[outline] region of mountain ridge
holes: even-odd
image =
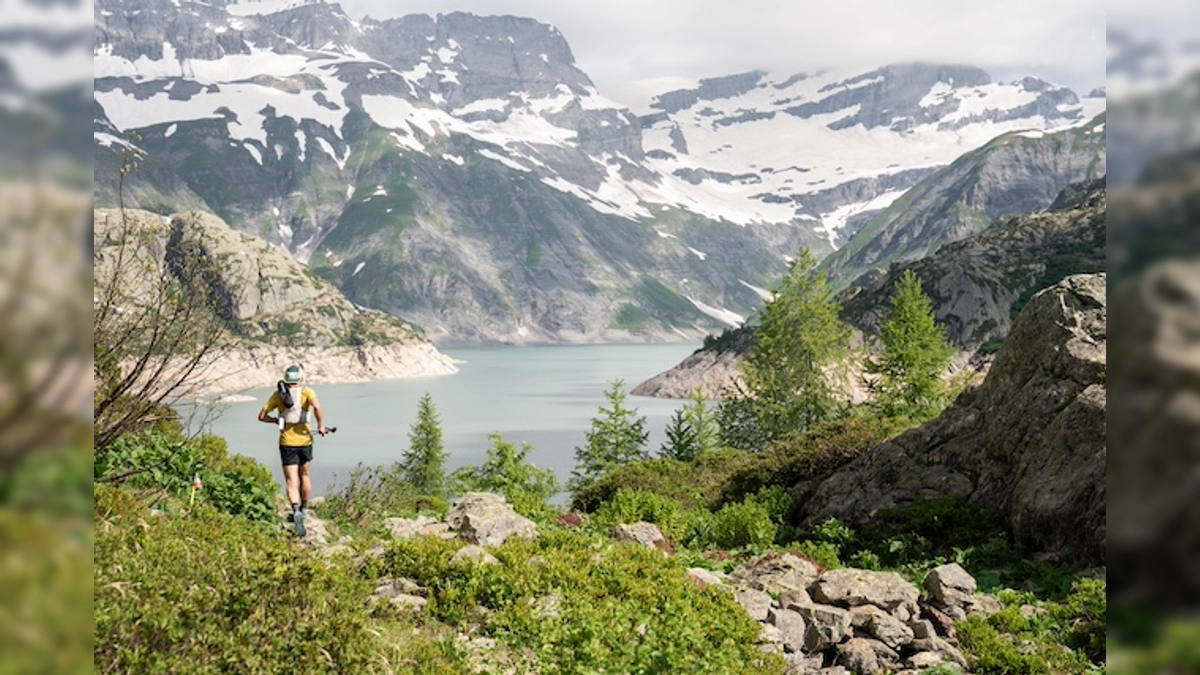
[[[119,184],[127,203],[155,210],[203,209],[286,250],[341,287],[354,300],[419,322],[441,343],[694,339],[750,314],[799,244],[823,254],[851,234],[871,210],[885,207],[911,185],[1001,126],[1047,128],[1075,123],[1088,105],[1063,88],[966,78],[961,87],[942,80],[951,69],[920,65],[888,67],[868,74],[760,75],[751,89],[735,75],[710,85],[732,109],[715,124],[706,99],[651,123],[601,95],[578,66],[562,33],[533,19],[455,14],[355,21],[332,3],[249,2],[180,7],[169,0],[102,0],[96,5],[94,134],[97,204],[115,205]],[[831,129],[861,98],[901,80],[930,84],[924,95],[910,85],[906,100],[921,110],[955,110],[962,127],[939,130],[934,122]],[[806,166],[796,143],[856,143],[855,166]],[[122,181],[123,152],[139,154],[140,169]],[[782,144],[786,162],[745,162]],[[1046,115],[1023,116],[1022,110],[1039,100]],[[1016,119],[976,121],[981,109],[996,119],[1015,113]],[[818,103],[834,113],[799,108]],[[781,119],[793,131],[778,134]]]

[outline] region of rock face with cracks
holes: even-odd
[[[945,496],[958,496],[993,510],[1005,521],[1018,542],[1040,556],[1085,564],[1104,564],[1106,536],[1106,274],[1071,276],[1035,295],[1016,320],[1011,333],[983,384],[963,393],[940,417],[864,453],[810,490],[796,495],[798,520],[811,525],[833,517],[853,525],[869,521],[877,512]]]

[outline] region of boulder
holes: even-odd
[[[471,543],[483,546],[495,546],[501,544],[509,537],[533,538],[537,536],[536,525],[530,520],[518,514],[498,495],[490,493],[467,493],[457,501],[447,515],[446,519],[451,528],[457,531],[459,536]]]
[[[1200,494],[1200,472],[1195,471],[1200,451],[1200,308],[1200,260],[1192,253],[1190,258],[1158,262],[1114,285],[1114,345],[1121,356],[1107,372],[1107,381],[1117,392],[1108,419],[1113,438],[1113,454],[1107,467],[1112,489],[1108,503],[1109,593],[1114,596],[1135,597],[1149,605],[1191,611],[1200,601],[1200,572],[1196,552],[1200,550],[1200,513],[1195,495]],[[1144,227],[1151,223],[1172,223],[1160,239],[1178,247],[1177,233],[1198,231],[1194,226],[1173,225],[1184,222],[1180,204],[1196,204],[1190,177],[1185,191],[1172,198],[1142,199],[1142,194],[1127,193],[1125,221],[1130,223],[1130,241],[1144,236]],[[1162,214],[1144,214],[1128,208],[1136,201],[1161,204]],[[1189,165],[1194,166],[1195,153],[1189,153]]]
[[[804,647],[806,631],[806,625],[801,615],[794,610],[771,608],[770,613],[770,624],[775,626],[780,631],[780,641],[786,652],[801,652]]]
[[[925,577],[923,585],[935,602],[945,605],[952,604],[961,604],[961,598],[971,596],[977,588],[977,581],[957,563],[952,563],[934,568]]]
[[[872,605],[891,612],[901,607],[915,608],[920,594],[917,588],[895,572],[878,572],[856,569],[828,570],[810,586],[809,591],[814,600],[820,603],[849,608],[864,605]]]
[[[878,657],[868,640],[861,638],[852,638],[838,648],[838,663],[844,666],[850,671],[859,675],[872,675],[882,670]]]
[[[498,559],[493,556],[480,546],[476,545],[467,545],[458,550],[452,557],[451,561],[456,563],[468,560],[473,560],[483,564],[495,564],[499,562]]]
[[[909,648],[916,652],[928,651],[935,652],[942,656],[945,661],[949,661],[964,667],[968,666],[965,656],[953,645],[944,639],[936,636],[929,638],[921,638],[915,639],[911,644]]]
[[[702,568],[694,567],[686,570],[686,576],[701,587],[714,586],[723,586],[726,578],[725,574],[718,573]]]
[[[849,612],[843,609],[825,605],[813,604],[807,605],[793,604],[788,608],[797,611],[806,624],[804,647],[806,652],[813,652],[820,651],[840,643],[851,634],[851,617]]]
[[[832,517],[854,526],[868,522],[880,511],[947,496],[958,496],[998,513],[1021,546],[1045,558],[1065,560],[1078,565],[1104,565],[1106,506],[1106,274],[1073,275],[1033,296],[1019,316],[982,385],[966,391],[938,418],[875,447],[834,472],[793,507],[801,525],[814,526]]]
[[[767,620],[769,611],[770,611],[774,600],[766,593],[758,590],[747,588],[736,590],[734,598],[744,608],[749,616],[756,621],[762,622]]]
[[[652,549],[667,551],[671,546],[662,533],[658,526],[652,523],[644,522],[629,524],[618,524],[613,527],[613,537],[618,541],[633,542]]]
[[[915,669],[926,669],[935,667],[943,663],[944,659],[938,652],[930,651],[916,652],[906,660],[906,666]]]
[[[414,518],[406,518],[388,517],[383,522],[384,528],[388,530],[395,539],[402,540],[421,535],[439,535],[447,531],[449,526],[445,523],[429,517],[421,515]]]
[[[737,567],[730,573],[731,577],[745,582],[750,587],[778,595],[791,591],[804,590],[820,575],[821,569],[816,563],[791,553],[769,554],[755,561]]]
[[[932,569],[926,576],[922,585],[929,594],[931,604],[953,619],[960,620],[967,616],[966,608],[973,604],[973,595],[977,585],[974,578],[955,562]]]
[[[399,594],[388,598],[388,603],[394,607],[403,610],[420,611],[424,609],[428,602],[425,597],[405,594]]]
[[[870,613],[858,632],[872,636],[888,647],[894,649],[898,649],[914,640],[914,632],[908,625],[884,611],[871,607],[876,610]],[[864,608],[854,608],[859,610]]]

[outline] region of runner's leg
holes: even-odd
[[[306,505],[310,499],[311,493],[311,482],[309,470],[312,462],[306,462],[298,466],[299,480],[299,499],[302,504]]]
[[[300,490],[299,465],[284,465],[283,469],[285,480],[286,493],[289,504],[297,504],[300,500]]]

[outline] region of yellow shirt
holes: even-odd
[[[313,438],[311,430],[307,422],[293,424],[285,424],[279,434],[279,445],[289,447],[305,447],[313,444]],[[282,415],[284,411],[283,402],[277,390],[271,396],[263,407],[263,412],[277,411],[277,415]],[[306,386],[301,388],[299,405],[303,411],[309,411],[312,403],[316,398],[315,392]]]

